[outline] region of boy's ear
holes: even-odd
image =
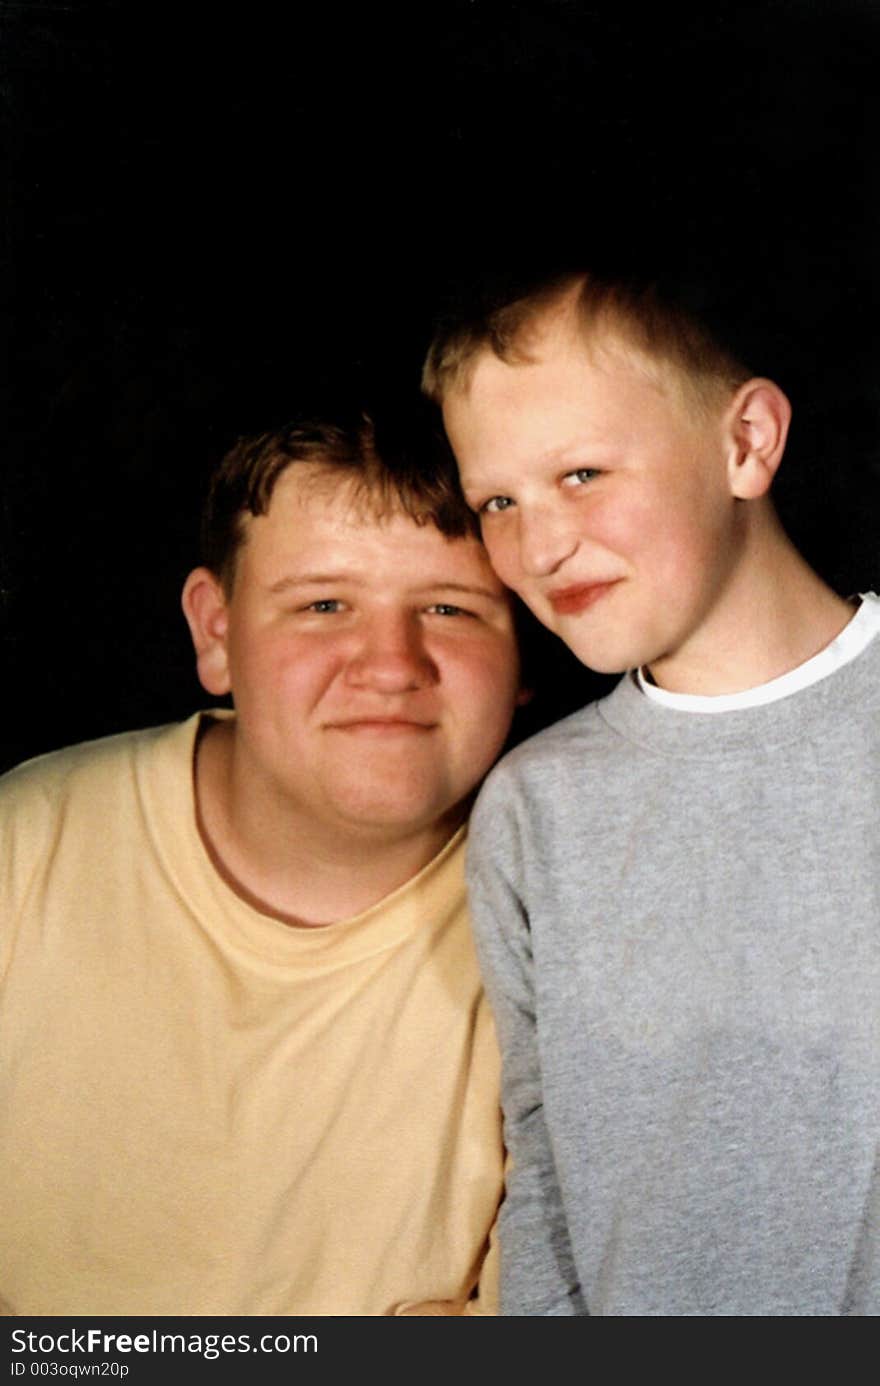
[[[756,378],[748,381],[737,391],[725,417],[725,432],[729,447],[728,458],[728,474],[732,494],[738,499],[754,499],[765,495],[769,490],[783,456],[791,415],[791,408],[787,395],[770,379]]]
[[[216,697],[230,692],[230,684],[227,649],[228,610],[225,592],[218,578],[208,568],[200,567],[190,573],[183,587],[182,606],[190,631],[195,651],[199,679],[205,690]]]

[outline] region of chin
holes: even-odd
[[[398,835],[402,837],[425,830],[440,822],[445,815],[442,807],[411,800],[390,800],[386,797],[379,799],[359,798],[336,803],[336,810],[340,819],[370,835]]]
[[[593,648],[580,647],[576,644],[565,641],[571,651],[580,662],[595,673],[603,675],[621,675],[633,668],[639,667],[643,661],[624,652],[604,651]]]

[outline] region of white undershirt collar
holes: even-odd
[[[658,687],[645,678],[643,669],[638,669],[635,674],[637,685],[651,701],[676,710],[708,714],[741,710],[771,703],[791,695],[822,680],[861,654],[880,629],[880,598],[874,593],[861,594],[861,603],[851,620],[831,643],[817,654],[794,669],[766,683],[733,694],[711,695],[695,695],[671,692]]]

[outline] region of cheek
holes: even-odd
[[[624,503],[596,506],[591,516],[590,534],[597,542],[656,580],[659,586],[684,580],[695,565],[701,564],[705,543],[699,525],[680,523],[681,507],[675,496],[649,493],[629,496]]]
[[[519,661],[512,635],[510,640],[493,641],[480,655],[459,663],[454,671],[448,670],[445,680],[450,698],[458,713],[457,720],[464,743],[482,748],[491,763],[507,736],[519,690]]]
[[[331,690],[337,688],[337,677],[345,665],[345,658],[327,642],[297,641],[273,652],[272,658],[264,667],[267,677],[273,680],[279,693],[287,704],[305,711],[318,704]]]
[[[519,544],[514,522],[512,518],[507,518],[503,521],[494,523],[490,521],[481,525],[482,538],[493,570],[505,585],[515,590],[520,571],[519,558]]]
[[[643,497],[634,495],[629,497],[598,497],[591,502],[583,517],[582,536],[625,559],[634,559],[656,531],[657,518],[650,502]]]
[[[238,691],[237,704],[247,700],[250,706],[269,718],[289,710],[298,715],[314,703],[333,678],[333,661],[329,651],[306,642],[282,638],[252,639],[234,646],[233,692]]]

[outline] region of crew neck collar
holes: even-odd
[[[719,716],[696,716],[647,697],[638,685],[634,671],[624,677],[609,696],[594,705],[595,713],[623,737],[658,753],[675,757],[713,759],[721,753],[751,758],[806,739],[831,739],[850,717],[863,718],[866,707],[875,707],[880,715],[880,640],[872,639],[859,655],[838,666],[834,671],[794,693],[763,704],[734,708]]]
[[[862,653],[880,630],[880,599],[873,592],[860,595],[860,604],[842,631],[826,646],[814,656],[795,668],[769,681],[737,693],[705,696],[667,691],[650,682],[644,669],[635,670],[635,681],[642,694],[654,703],[679,712],[709,715],[738,711],[774,703],[806,689],[829,676]]]

